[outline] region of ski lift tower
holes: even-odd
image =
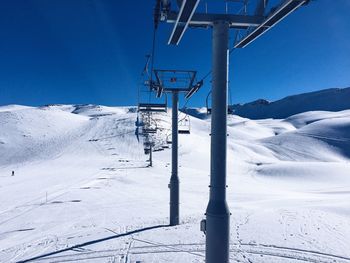
[[[212,28],[212,97],[211,154],[210,197],[206,213],[206,220],[202,222],[203,229],[206,234],[206,263],[225,263],[229,262],[229,222],[230,214],[226,200],[226,172],[227,138],[227,84],[228,80],[229,46],[229,29],[235,29],[245,33],[243,37],[236,39],[235,48],[244,48],[269,30],[294,11],[303,5],[307,4],[311,0],[279,0],[279,4],[271,7],[268,0],[255,0],[256,8],[252,14],[248,14],[247,3],[249,2],[244,0],[235,2],[241,2],[244,6],[245,14],[233,14],[225,13],[221,14],[201,13],[195,13],[200,0],[176,0],[179,7],[178,11],[171,11],[171,0],[155,0],[160,7],[161,12],[160,16],[160,20],[175,24],[167,44],[178,45],[188,27],[195,28],[197,27]]]
[[[156,97],[160,98],[163,93],[172,93],[172,171],[169,185],[170,191],[170,225],[174,226],[179,224],[179,188],[178,165],[178,135],[179,131],[178,126],[178,105],[179,93],[184,93],[187,100],[195,93],[196,93],[203,84],[203,80],[194,84],[197,72],[192,70],[154,70],[155,80],[149,81],[150,89],[156,93]]]

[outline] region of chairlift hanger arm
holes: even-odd
[[[178,45],[181,39],[189,24],[200,1],[201,0],[182,0],[181,2],[181,6],[176,18],[175,25],[172,32],[168,42],[168,44]]]
[[[161,11],[166,13],[166,12],[170,10],[171,6],[171,1],[169,0],[161,0]]]
[[[286,0],[280,7],[270,13],[266,19],[261,25],[256,28],[249,34],[247,36],[240,40],[235,44],[235,48],[244,48],[266,32],[273,27],[291,13],[301,6],[308,3],[310,1],[308,0]]]
[[[188,70],[180,69],[182,70],[174,69],[169,69],[165,68],[167,69],[154,69],[155,74],[156,73],[161,72],[159,73],[163,72],[167,72],[180,73],[188,73],[195,74],[198,72],[194,70]]]
[[[157,81],[156,86],[157,84],[157,89],[159,89],[159,87],[162,87],[162,83],[161,79],[160,79],[158,74],[155,74],[156,78],[156,83]],[[155,73],[158,71],[154,70]]]
[[[266,8],[267,3],[268,5],[268,0],[258,0],[257,6],[255,11],[255,15],[263,16],[265,12]]]
[[[146,63],[143,69],[142,74],[143,76],[144,74],[145,72],[149,77],[149,69],[148,71],[150,61],[151,59],[151,55],[147,54],[149,55],[146,55]]]
[[[202,87],[204,83],[202,79],[201,81],[200,81],[193,86],[192,87],[185,96],[186,99],[189,99],[194,94]]]
[[[157,92],[160,88],[162,93],[173,92],[187,92],[192,88],[194,81],[196,77],[197,71],[191,70],[187,70],[167,69],[156,69],[153,71],[156,79],[155,82],[154,86],[158,87]],[[182,84],[183,86],[174,87],[174,86],[169,85],[169,82],[172,82],[172,76],[168,76],[170,75],[177,74],[183,74],[179,76],[174,76],[175,82],[183,83]]]
[[[159,85],[157,88],[156,93],[156,97],[159,98],[162,96],[163,92],[163,87]]]
[[[220,14],[194,13],[200,0],[183,0],[179,12],[174,12],[169,9],[162,15],[162,20],[175,24],[171,35],[169,39],[168,44],[178,45],[184,33],[188,27],[207,27],[212,26],[213,22],[218,20],[229,21],[230,28],[243,29],[254,28],[249,34],[236,42],[235,48],[243,48],[252,42],[273,27],[291,13],[301,6],[308,4],[310,0],[285,0],[283,4],[275,10],[272,10],[265,18],[264,16],[267,6],[268,0],[259,0],[254,15],[242,15]]]

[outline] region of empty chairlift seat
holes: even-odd
[[[143,134],[152,134],[157,133],[158,128],[157,127],[157,123],[154,119],[153,120],[151,116],[147,116],[149,117],[145,118],[144,123],[145,123],[143,127],[142,128]]]
[[[143,133],[146,134],[153,134],[157,133],[157,128],[149,127],[144,127],[143,129]]]
[[[169,133],[166,137],[166,143],[168,144],[172,144],[172,135],[170,134]]]
[[[178,133],[181,134],[190,134],[190,119],[188,115],[187,114],[184,118],[179,121],[178,126]]]
[[[139,103],[138,107],[138,111],[141,112],[167,112],[167,105],[164,103]]]

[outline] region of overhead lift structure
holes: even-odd
[[[226,200],[226,170],[227,148],[227,94],[229,54],[229,30],[234,29],[245,32],[244,36],[237,38],[234,48],[244,48],[269,30],[291,13],[303,5],[307,4],[310,0],[280,0],[278,5],[272,6],[268,4],[269,0],[255,0],[256,7],[253,13],[236,14],[198,13],[195,12],[201,0],[177,0],[179,7],[178,11],[171,10],[171,0],[157,0],[156,2],[159,6],[161,20],[175,24],[167,44],[178,45],[188,27],[212,28],[212,81],[211,156],[210,189],[210,197],[206,212],[206,220],[201,223],[201,227],[206,234],[206,263],[229,263],[229,222],[230,214]],[[245,6],[244,10],[248,10],[246,7],[248,1],[234,1],[240,2]]]
[[[156,69],[153,72],[155,77],[154,81],[150,82],[150,89],[154,91],[159,99],[164,93],[172,95],[172,131],[171,135],[172,151],[172,165],[171,176],[169,185],[170,193],[170,225],[174,226],[179,224],[180,217],[179,200],[179,187],[178,164],[178,135],[182,131],[179,127],[178,115],[179,107],[179,93],[184,93],[186,98],[188,99],[200,89],[204,82],[196,83],[194,84],[197,72],[192,70]]]

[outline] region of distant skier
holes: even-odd
[[[13,172],[12,170],[12,175],[10,176],[14,176],[15,174],[14,170]]]

